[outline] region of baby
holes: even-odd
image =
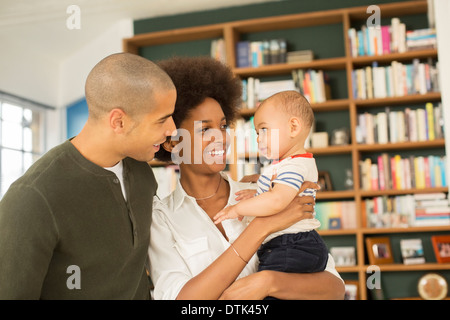
[[[297,195],[307,195],[315,197],[315,189],[307,189],[299,194],[302,184],[307,181],[318,182],[318,173],[315,161],[311,153],[306,152],[304,145],[314,121],[314,115],[311,107],[307,100],[299,93],[295,91],[284,91],[273,95],[265,100],[258,108],[254,117],[254,124],[258,136],[257,141],[260,154],[273,161],[271,165],[263,171],[258,180],[256,194],[246,190],[245,195],[240,195],[242,199],[238,204],[226,207],[214,217],[216,225],[226,219],[273,215],[284,209]],[[258,256],[260,261],[259,270],[270,270],[297,273],[324,271],[328,257],[328,250],[322,239],[315,230],[320,226],[320,222],[314,218],[302,220],[288,228],[282,231],[272,234],[266,238],[258,252]],[[277,130],[279,139],[274,138]]]

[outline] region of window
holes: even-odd
[[[26,101],[21,101],[21,99],[8,99],[0,95],[0,197],[3,197],[10,185],[22,175],[41,155],[44,151],[45,131],[45,109],[37,107]]]

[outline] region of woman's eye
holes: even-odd
[[[221,128],[225,130],[228,129],[228,125],[226,124],[222,125]]]

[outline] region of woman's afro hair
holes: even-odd
[[[176,127],[178,128],[183,120],[185,120],[193,109],[203,102],[205,98],[214,98],[220,105],[226,118],[228,124],[233,123],[237,115],[237,111],[241,103],[242,93],[242,88],[240,79],[235,76],[227,65],[213,58],[205,56],[197,57],[173,57],[169,59],[161,61],[157,64],[171,77],[177,92],[177,98],[173,115],[173,119]],[[164,161],[171,161],[171,154],[161,147],[159,151],[155,155],[157,159]]]

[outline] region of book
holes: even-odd
[[[281,63],[286,63],[287,59],[287,42],[283,39],[269,39],[271,40],[251,41],[240,41],[236,43],[236,64],[238,68],[249,67],[257,67],[270,64]]]
[[[377,27],[373,26],[368,27],[365,25],[361,26],[360,31],[355,28],[349,28],[347,35],[350,45],[350,50],[352,57],[365,56],[382,55],[392,53],[402,53],[408,51],[428,49],[435,49],[437,46],[437,38],[435,28],[427,28],[412,30],[407,30],[405,23],[401,22],[398,17],[392,17],[390,25],[381,25]]]
[[[218,38],[220,39],[216,39],[211,42],[210,55],[217,60],[222,62],[223,63],[227,63],[226,56],[225,42],[223,38]]]
[[[355,201],[318,201],[315,206],[315,217],[320,221],[321,225],[319,230],[327,230],[338,227],[342,229],[351,229],[356,228],[357,224],[356,219],[356,205]],[[341,223],[334,223],[338,221]]]
[[[250,42],[248,41],[238,41],[236,45],[236,60],[237,66],[238,68],[249,67],[250,65]]]
[[[414,110],[407,106],[403,111],[391,111],[390,108],[385,108],[385,111],[373,115],[367,112],[359,114],[357,118],[357,143],[364,143],[368,144],[379,143],[393,143],[409,141],[413,142],[418,141],[425,141],[434,140],[438,138],[443,139],[443,128],[441,124],[442,114],[442,108],[440,103],[436,107],[431,103],[427,103],[424,107],[420,107]]]
[[[447,186],[445,175],[445,166],[446,156],[410,156],[403,158],[399,155],[390,156],[386,153],[382,153],[374,162],[369,158],[359,161],[360,173],[360,185],[362,190],[382,190],[389,189],[402,190],[414,188],[421,189]]]
[[[419,237],[418,239],[404,239],[400,240],[401,253],[404,264],[408,265],[413,264],[420,264],[425,263],[424,249],[423,248],[422,241]]]
[[[405,64],[396,61],[392,61],[390,66],[378,66],[376,62],[369,66],[353,70],[357,76],[352,77],[352,85],[354,98],[365,99],[380,98],[402,96],[413,94],[424,94],[430,92],[437,92],[440,86],[438,77],[438,63],[432,64],[428,62],[423,63],[416,59],[410,64]]]
[[[287,52],[287,63],[307,62],[309,62],[313,60],[313,51],[311,50],[301,50],[299,51],[295,51]]]

